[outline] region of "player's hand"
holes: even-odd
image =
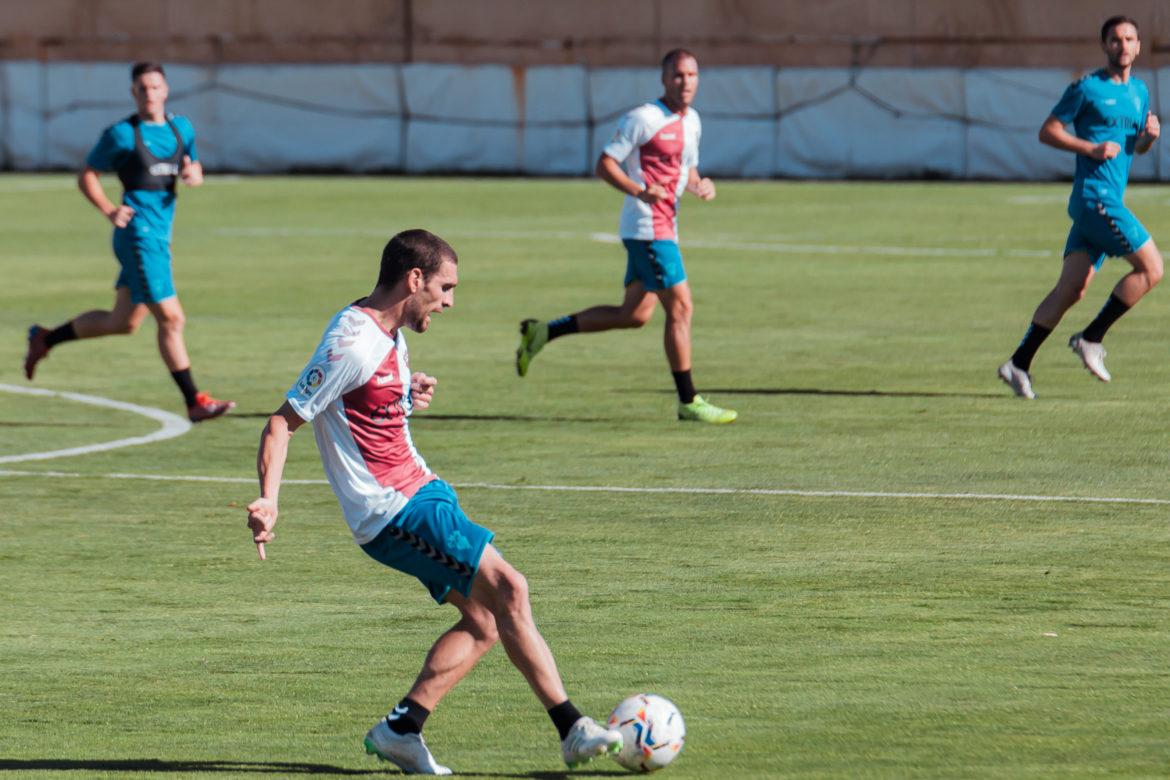
[[[1102,161],[1109,160],[1117,157],[1121,150],[1120,145],[1115,142],[1109,141],[1105,141],[1093,147],[1090,156],[1094,159]]]
[[[692,187],[688,187],[689,191],[696,195],[701,199],[705,201],[713,200],[716,196],[716,190],[714,182],[709,178],[703,177]]]
[[[203,181],[203,173],[201,164],[193,162],[189,155],[184,155],[180,172],[180,177],[183,183],[189,186],[199,186]]]
[[[421,410],[428,408],[433,397],[435,387],[437,383],[437,379],[422,372],[415,372],[411,377],[411,401],[413,407]]]
[[[1151,142],[1159,137],[1160,133],[1160,122],[1158,116],[1150,111],[1147,116],[1145,128],[1142,135],[1150,139]]]
[[[260,559],[266,560],[265,544],[276,539],[273,530],[278,514],[277,502],[270,498],[260,497],[247,506],[248,515],[247,525],[251,529]]]
[[[135,211],[132,207],[125,205],[119,205],[116,209],[107,215],[108,220],[117,228],[125,228],[130,222],[135,215]]]
[[[652,183],[645,186],[643,189],[636,197],[643,202],[652,205],[669,199],[670,195],[663,186],[657,183]]]

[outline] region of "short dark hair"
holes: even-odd
[[[1106,20],[1101,28],[1100,37],[1102,43],[1106,42],[1109,33],[1117,26],[1121,24],[1130,24],[1135,27],[1135,31],[1140,31],[1137,22],[1133,19],[1124,15],[1115,15]]]
[[[411,229],[399,233],[392,237],[383,250],[377,286],[384,289],[393,288],[413,268],[418,268],[422,271],[424,279],[428,279],[439,270],[443,262],[450,261],[457,264],[458,260],[455,251],[445,240],[424,229]]]
[[[696,55],[690,51],[684,48],[677,48],[670,51],[663,57],[661,65],[662,72],[665,72],[676,65],[678,60],[685,57],[693,59],[697,61]]]
[[[131,81],[134,82],[142,75],[153,72],[157,72],[165,78],[165,72],[161,63],[150,61],[141,61],[136,63],[132,66],[131,73]]]

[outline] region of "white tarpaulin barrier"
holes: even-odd
[[[361,172],[394,169],[401,165],[402,110],[398,85],[398,68],[388,65],[242,65],[220,69],[209,95],[220,121],[204,129],[193,110],[187,110],[200,134],[200,150],[206,166],[276,172],[295,170],[346,170]],[[209,142],[201,141],[205,132]]]
[[[468,66],[443,64],[363,65],[240,65],[168,67],[172,110],[189,116],[197,129],[200,154],[208,169],[253,172],[299,171],[517,173],[535,175],[588,175],[623,112],[662,93],[656,68],[623,68]],[[1055,69],[840,69],[748,67],[704,68],[696,106],[704,119],[700,170],[719,177],[1025,179],[1048,180],[1072,176],[1072,156],[1039,144],[1036,131],[1077,73]],[[133,112],[126,65],[101,63],[49,63],[0,61],[0,166],[15,170],[76,169],[105,126]],[[1170,137],[1133,164],[1136,180],[1170,179]],[[1137,73],[1149,85],[1154,108],[1170,104],[1170,68]]]
[[[580,175],[592,166],[588,122],[587,72],[584,67],[558,67],[529,67],[525,73],[523,150],[522,173],[541,175]]]

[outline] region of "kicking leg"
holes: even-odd
[[[561,739],[563,759],[571,767],[579,765],[599,755],[620,751],[622,740],[620,733],[604,729],[589,718],[582,716],[568,698],[550,649],[535,625],[531,610],[527,582],[523,575],[505,561],[492,546],[485,549],[471,593],[473,599],[485,605],[495,617],[500,640],[513,664],[523,675],[551,718]]]

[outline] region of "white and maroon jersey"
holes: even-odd
[[[406,421],[412,409],[407,346],[400,327],[396,335],[384,330],[371,313],[352,304],[334,316],[301,376],[285,396],[290,405],[303,420],[311,421],[326,476],[340,503],[345,518],[358,544],[370,542],[424,484],[436,478],[414,447]]]
[[[680,114],[672,112],[659,100],[638,107],[625,115],[602,152],[620,163],[628,176],[640,185],[659,184],[676,196],[651,206],[632,196],[626,196],[622,210],[619,231],[622,238],[644,240],[667,239],[678,241],[677,214],[678,200],[685,190],[690,170],[698,166],[701,125],[698,113],[693,107]]]

